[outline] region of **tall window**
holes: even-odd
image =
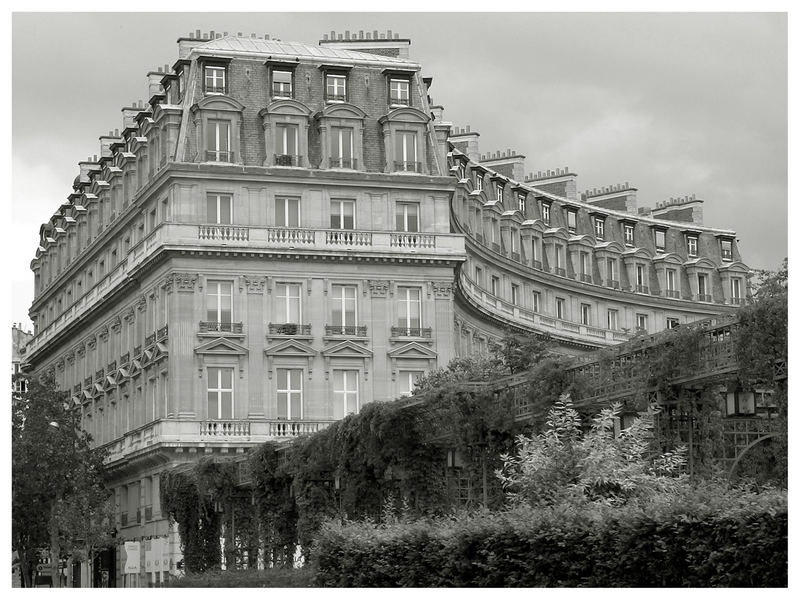
[[[674,329],[679,327],[680,323],[679,319],[677,318],[669,317],[666,319],[667,329]]]
[[[703,274],[697,274],[698,288],[699,301],[706,301],[710,300],[710,295],[708,295],[707,275]]]
[[[575,232],[577,228],[577,212],[573,210],[567,210],[567,220],[568,230],[571,232]]]
[[[661,229],[656,229],[654,234],[655,244],[656,249],[661,251],[665,251],[665,236],[666,232]]]
[[[356,296],[357,290],[355,285],[333,285],[331,302],[332,308],[332,324],[334,328],[338,329],[337,333],[346,334],[351,334],[355,332],[357,316]]]
[[[513,305],[518,305],[519,297],[519,285],[515,284],[511,284],[511,301]]]
[[[728,261],[732,260],[732,241],[729,239],[722,239],[720,242],[721,252],[721,256],[722,260]]]
[[[520,192],[517,196],[518,202],[518,209],[520,213],[524,216],[526,211],[526,195],[521,193]]]
[[[534,313],[539,313],[541,305],[541,293],[537,291],[532,291],[532,309]]]
[[[230,122],[218,120],[208,120],[208,128],[206,158],[208,161],[223,162],[233,162],[233,155],[230,149]]]
[[[624,224],[623,229],[625,245],[628,246],[635,246],[635,229],[633,225],[628,224]]]
[[[346,84],[347,78],[345,75],[333,74],[326,74],[326,101],[342,102],[346,101]]]
[[[395,142],[395,171],[404,171],[419,172],[420,170],[417,155],[417,140],[415,132],[404,131],[400,131],[396,133]]]
[[[741,279],[737,278],[731,278],[731,299],[738,304],[741,299]]]
[[[279,368],[277,371],[277,415],[279,419],[283,419],[294,420],[303,418],[303,406],[302,369],[293,369]]]
[[[232,321],[232,283],[229,281],[212,281],[207,281],[207,321],[217,324],[218,329],[224,330],[225,324],[229,326]]]
[[[479,191],[483,190],[483,174],[479,171],[475,171],[475,189]]]
[[[409,91],[410,87],[408,79],[390,79],[390,105],[402,105],[406,106],[410,105],[410,98]]]
[[[607,265],[608,285],[614,285],[618,281],[617,274],[617,264],[616,259],[607,259]]]
[[[228,368],[208,367],[208,387],[207,391],[208,403],[208,419],[233,419],[233,368]]]
[[[217,93],[222,94],[226,93],[226,67],[220,66],[206,65],[204,68],[204,73],[205,93]]]
[[[491,291],[492,295],[497,296],[499,296],[499,292],[500,282],[499,278],[495,276],[491,276]]]
[[[666,269],[666,284],[667,290],[672,292],[676,291],[676,271],[673,269]]]
[[[301,285],[290,283],[277,283],[275,288],[276,292],[276,312],[275,316],[277,324],[288,323],[299,324],[301,321]]]
[[[643,265],[637,263],[636,268],[636,277],[637,291],[643,291],[642,288],[646,285],[645,270]]]
[[[350,168],[354,169],[358,166],[355,163],[353,147],[353,128],[331,127],[331,134],[330,165],[333,168]]]
[[[424,375],[424,371],[416,370],[400,370],[397,377],[398,385],[398,391],[401,396],[410,396],[417,381]]]
[[[693,236],[688,236],[686,242],[687,240],[687,253],[689,257],[696,257],[698,252],[698,238]]]
[[[276,125],[275,134],[275,164],[279,166],[299,166],[298,135],[299,129],[297,125],[291,124],[280,123]]]
[[[556,298],[556,317],[563,320],[565,317],[565,300],[561,298]]]
[[[225,194],[207,194],[207,222],[219,224],[232,224],[232,196]]]
[[[591,321],[591,304],[581,304],[581,323],[584,325],[590,325]]]
[[[413,287],[398,287],[397,291],[398,303],[398,325],[401,330],[404,330],[404,335],[420,335],[421,319],[421,289]]]
[[[475,277],[475,281],[478,286],[482,287],[483,279],[483,274],[482,270],[479,266],[475,266],[475,271],[474,269]]]
[[[605,222],[604,219],[599,218],[595,218],[594,222],[595,228],[595,237],[600,240],[604,239],[604,226]]]
[[[580,263],[581,275],[587,276],[591,274],[591,270],[589,260],[589,252],[580,252]]]
[[[551,220],[550,211],[550,204],[542,202],[542,220],[546,223],[544,224],[550,225]]]
[[[618,330],[618,310],[614,309],[609,309],[607,315],[608,313],[608,329],[613,330]]]
[[[419,204],[398,202],[396,205],[396,231],[415,232],[419,232]]]
[[[355,370],[333,370],[333,386],[334,394],[333,415],[335,419],[340,419],[347,415],[357,413],[359,409],[358,384],[359,371]]]
[[[275,224],[279,227],[299,227],[299,208],[300,200],[296,198],[276,198],[275,205]]]
[[[354,229],[354,208],[355,202],[352,200],[343,200],[335,199],[331,201],[331,208],[330,227],[333,229],[345,229],[350,230]]]
[[[648,319],[646,314],[636,313],[636,326],[638,331],[647,333],[648,329]]]
[[[292,98],[292,72],[290,71],[273,70],[272,75],[272,93],[273,97],[288,98]]]

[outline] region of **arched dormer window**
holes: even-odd
[[[339,102],[328,105],[315,116],[320,133],[321,157],[319,168],[323,169],[336,168],[366,170],[363,158],[363,130],[366,113],[357,106],[344,102]]]
[[[411,107],[400,107],[392,110],[377,120],[382,127],[386,165],[385,172],[407,172],[428,173],[427,158],[426,127],[429,117],[418,109]]]
[[[625,268],[628,281],[628,286],[633,292],[640,293],[649,294],[651,286],[652,256],[651,251],[641,248],[628,248],[622,253],[622,258]]]
[[[195,141],[196,155],[195,162],[217,162],[243,164],[243,159],[241,155],[240,132],[244,106],[236,100],[224,95],[211,95],[204,98],[191,107],[196,135]]]
[[[599,274],[604,286],[619,290],[621,286],[620,282],[621,256],[624,249],[623,245],[616,241],[596,243],[594,252]]]
[[[291,99],[280,99],[274,101],[259,112],[262,122],[266,150],[263,165],[268,166],[289,166],[309,168],[308,151],[308,131],[311,109],[301,102]]]

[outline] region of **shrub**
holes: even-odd
[[[280,588],[313,587],[314,572],[309,568],[305,567],[300,569],[287,568],[258,570],[252,569],[236,571],[226,570],[211,570],[198,574],[188,574],[181,577],[172,577],[165,583],[165,587],[186,588],[238,587],[253,588],[276,587]]]

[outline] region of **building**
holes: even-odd
[[[263,441],[312,433],[371,401],[388,401],[409,393],[420,374],[447,364],[452,357],[483,350],[509,326],[553,335],[565,352],[583,352],[627,339],[637,328],[651,331],[714,314],[744,301],[746,267],[740,262],[733,232],[702,226],[699,200],[674,201],[649,212],[636,209],[634,189],[625,186],[576,195],[576,176],[567,169],[524,178],[523,157],[511,152],[479,155],[476,132],[454,129],[428,95],[432,82],[409,57],[410,40],[376,32],[327,36],[317,45],[199,32],[179,40],[176,64],[147,73],[149,101],[122,108],[123,127],[100,137],[100,154],[81,162],[70,194],[43,226],[34,261],[35,297],[30,313],[36,332],[26,351],[27,369],[35,375],[50,374],[68,391],[87,431],[109,452],[108,464],[117,505],[118,549],[101,560],[113,586],[156,586],[180,561],[179,539],[159,505],[159,473],[213,454],[235,458]]]
[[[21,394],[25,392],[27,388],[27,384],[26,379],[21,375],[22,356],[23,350],[33,337],[32,333],[28,331],[23,331],[22,324],[13,323],[12,328],[12,399],[16,399]]]

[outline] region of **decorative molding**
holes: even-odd
[[[451,297],[453,290],[453,282],[437,282],[433,281],[432,284],[433,291],[436,298],[447,298]]]
[[[85,341],[86,346],[91,350],[94,350],[96,346],[97,341],[95,335],[90,335]]]
[[[368,284],[372,297],[384,298],[387,296],[390,284],[389,280],[369,280]]]
[[[195,283],[196,283],[198,278],[196,274],[186,273],[174,273],[174,279],[178,292],[193,292]]]
[[[118,333],[120,331],[121,327],[121,320],[119,316],[117,316],[111,321],[110,326],[110,328],[114,333]]]
[[[65,362],[63,359],[59,359],[56,363],[56,368],[59,372],[63,372],[65,367]]]
[[[140,312],[144,312],[146,308],[147,304],[147,300],[145,295],[142,295],[138,300],[136,306],[137,310]]]
[[[266,286],[266,278],[262,276],[243,276],[242,278],[247,288],[247,293],[254,294],[263,294],[265,290]]]
[[[102,341],[107,341],[109,334],[109,329],[107,325],[104,325],[99,329],[98,334]]]
[[[82,358],[85,354],[85,347],[84,343],[80,343],[75,349],[75,352],[78,358]]]
[[[66,354],[65,358],[68,363],[70,365],[74,364],[75,358],[75,353],[74,351],[70,351]]]
[[[123,313],[123,317],[122,318],[128,323],[130,323],[135,321],[135,311],[133,307],[130,307],[128,310]]]

